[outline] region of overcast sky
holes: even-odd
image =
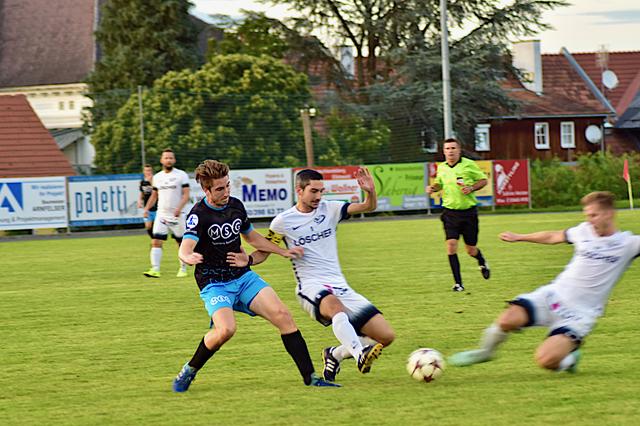
[[[572,53],[598,51],[603,44],[609,51],[627,51],[631,50],[640,51],[640,0],[573,0],[574,5],[559,9],[545,14],[545,21],[553,25],[554,30],[545,31],[537,36],[541,41],[541,46],[543,53],[558,53],[561,47],[567,47]],[[203,14],[224,14],[234,16],[241,16],[239,9],[268,11],[267,15],[277,18],[293,15],[286,7],[270,8],[255,1],[249,0],[192,0],[198,13]]]

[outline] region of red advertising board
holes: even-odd
[[[493,171],[495,204],[499,205],[530,204],[529,172],[528,165],[528,160],[524,159],[520,160],[493,160]]]
[[[357,182],[356,176],[359,166],[320,166],[310,168],[323,174],[324,180],[325,191],[323,198],[330,200],[338,200],[352,202],[359,202],[362,200],[360,187]],[[295,174],[305,168],[294,168],[293,171],[294,183],[295,181]]]

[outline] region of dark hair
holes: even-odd
[[[161,153],[161,155],[167,152],[174,153],[174,151],[172,149],[168,148],[164,149]]]
[[[614,203],[615,199],[615,195],[608,191],[596,191],[588,194],[581,198],[581,204],[586,207],[587,205],[596,204],[600,207],[606,209],[615,209]]]
[[[444,144],[449,143],[456,143],[461,149],[462,145],[461,143],[458,139],[454,138],[448,138],[444,139],[444,140],[442,144],[444,148]]]
[[[195,180],[204,188],[210,189],[214,180],[228,176],[229,172],[229,168],[227,164],[219,162],[215,160],[210,160],[208,159],[199,164],[195,170]]]
[[[322,180],[324,179],[322,174],[315,170],[309,169],[305,169],[298,172],[296,176],[296,187],[303,189],[313,180]]]
[[[153,169],[153,166],[152,165],[147,163],[147,164],[144,165],[143,168],[149,168]]]

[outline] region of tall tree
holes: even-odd
[[[272,57],[241,55],[217,55],[195,72],[187,70],[170,72],[156,81],[150,90],[145,91],[142,98],[145,128],[145,145],[147,158],[158,158],[162,149],[170,146],[176,153],[180,168],[191,169],[205,158],[213,158],[229,163],[232,168],[248,168],[290,166],[299,165],[304,155],[302,128],[300,121],[300,110],[310,99],[306,76]],[[114,119],[98,124],[92,139],[97,151],[96,164],[102,173],[137,171],[140,166],[138,95],[132,95]]]
[[[297,18],[317,28],[324,27],[330,28],[334,34],[353,45],[359,58],[366,58],[366,65],[360,61],[356,63],[358,83],[362,86],[374,83],[380,75],[385,76],[391,65],[382,68],[377,62],[381,54],[387,58],[397,54],[397,50],[417,51],[434,44],[440,33],[439,0],[263,0],[264,3],[291,5],[295,9],[301,11],[303,18]],[[542,12],[567,4],[566,0],[513,0],[504,6],[502,0],[448,0],[449,19],[452,29],[467,29],[469,37],[506,41],[510,36],[531,35],[537,30],[549,27],[541,21]]]
[[[103,3],[100,13],[100,20],[96,36],[101,55],[93,73],[87,79],[94,106],[91,110],[92,121],[96,124],[113,117],[120,106],[128,99],[129,95],[138,85],[151,86],[155,80],[169,71],[196,67],[199,61],[197,51],[197,30],[188,12],[192,5],[189,0],[110,0]]]

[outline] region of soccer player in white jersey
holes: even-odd
[[[160,159],[163,169],[154,175],[152,183],[153,191],[146,204],[143,217],[148,217],[151,208],[157,202],[157,210],[156,217],[153,223],[152,238],[152,245],[150,253],[151,267],[144,275],[153,278],[161,277],[160,268],[163,251],[162,250],[163,241],[167,240],[169,230],[179,247],[185,230],[185,216],[183,210],[190,197],[189,182],[189,177],[184,171],[174,167],[176,160],[172,149],[164,149]],[[180,266],[176,277],[187,277],[187,265],[180,260]]]
[[[549,335],[537,349],[535,359],[540,367],[551,370],[576,372],[581,355],[579,348],[583,340],[593,329],[598,317],[602,315],[610,292],[634,259],[640,256],[640,236],[617,230],[614,219],[615,213],[613,193],[605,192],[591,192],[581,200],[586,221],[565,231],[545,231],[526,234],[506,232],[499,235],[502,240],[508,242],[524,241],[545,244],[556,244],[566,242],[574,246],[573,258],[561,273],[549,284],[541,287],[532,292],[517,296],[510,305],[484,333],[479,349],[454,354],[449,360],[452,365],[465,366],[490,360],[498,346],[507,338],[508,333],[530,326],[545,326],[549,328]]]
[[[394,342],[394,332],[381,313],[371,302],[350,287],[341,270],[337,250],[336,230],[338,223],[351,215],[374,211],[377,205],[377,197],[372,176],[366,168],[360,168],[356,176],[359,185],[366,195],[364,202],[358,203],[322,200],[324,189],[322,173],[308,169],[300,171],[296,177],[297,205],[274,217],[267,238],[277,244],[284,240],[287,247],[303,247],[305,255],[301,258],[292,260],[294,274],[297,281],[296,295],[304,310],[324,326],[332,325],[333,331],[341,346],[329,347],[323,350],[324,369],[323,374],[326,381],[334,381],[343,359],[352,357],[356,359],[360,373],[368,373],[374,360],[378,358],[383,348]],[[256,251],[249,256],[249,263],[254,265],[263,262],[270,253]],[[241,259],[243,253],[236,256]],[[235,261],[244,263],[244,259]]]

